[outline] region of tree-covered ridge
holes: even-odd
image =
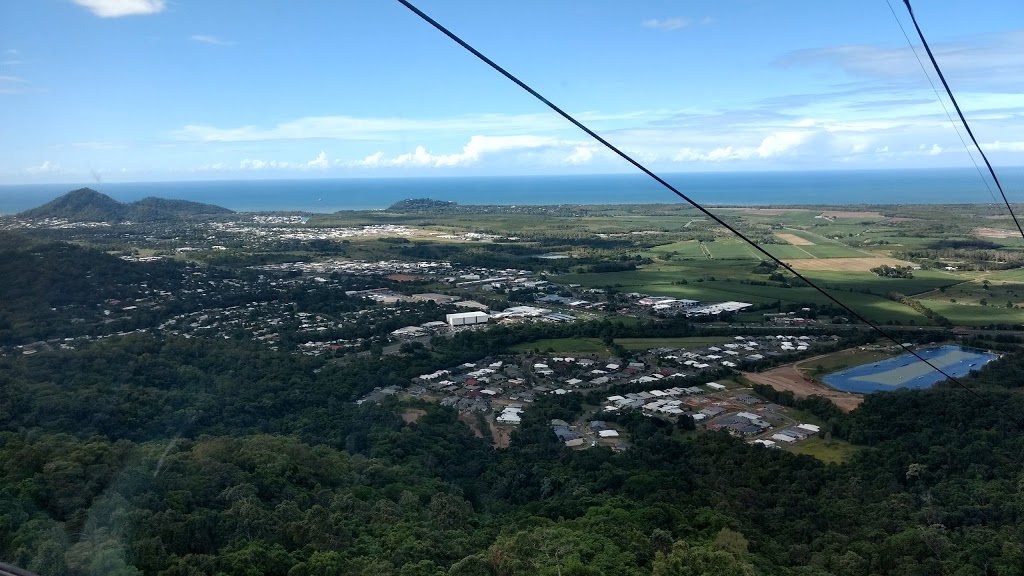
[[[582,396],[549,397],[530,407],[510,449],[496,452],[445,408],[419,403],[426,415],[404,423],[401,405],[356,407],[350,400],[354,391],[394,382],[440,361],[424,351],[383,362],[372,356],[340,365],[284,354],[238,341],[215,342],[138,336],[107,341],[82,350],[3,359],[0,381],[0,558],[48,574],[424,574],[495,575],[558,574],[684,574],[841,575],[1020,574],[1024,565],[1021,484],[1024,479],[1024,435],[979,399],[954,387],[873,395],[852,414],[827,413],[827,433],[863,446],[849,463],[839,466],[747,444],[720,432],[677,438],[675,427],[656,419],[623,415],[617,421],[634,440],[634,449],[620,454],[600,447],[581,452],[566,450],[549,431],[551,418],[573,419],[582,408]],[[1010,412],[1024,409],[1015,384],[1024,358],[1015,355],[986,369],[971,383]]]
[[[233,212],[220,206],[189,201],[165,199],[150,197],[131,203],[119,202],[108,196],[89,188],[81,188],[67,193],[47,203],[19,214],[21,218],[41,219],[46,218],[56,218],[74,221],[101,222],[146,221],[178,219],[190,216],[228,214]]]

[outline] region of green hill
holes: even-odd
[[[201,215],[231,214],[231,210],[218,206],[188,201],[149,197],[133,203],[121,203],[106,195],[89,188],[82,188],[67,193],[47,203],[19,214],[20,217],[37,219],[48,218],[61,218],[74,221],[110,222],[137,221],[172,220]]]

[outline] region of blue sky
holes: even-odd
[[[0,1],[0,183],[541,174],[625,172],[629,167],[391,0],[319,1],[95,0]],[[619,146],[663,172],[898,168],[970,166],[969,158],[883,0],[649,0],[519,0],[515,2],[419,0],[421,8]],[[983,147],[997,165],[1024,165],[1024,2],[1012,0],[916,0],[915,11]],[[892,0],[899,16],[912,34],[901,0]]]

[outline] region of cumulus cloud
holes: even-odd
[[[595,153],[595,148],[587,146],[577,146],[570,155],[564,161],[569,164],[588,164],[593,160]]]
[[[190,36],[190,39],[196,42],[213,45],[227,46],[234,45],[234,42],[224,40],[212,35],[207,35],[198,34]]]
[[[345,163],[346,166],[373,168],[392,167],[407,167],[440,168],[463,166],[476,163],[485,157],[505,153],[544,150],[571,150],[570,155],[564,159],[566,163],[587,163],[593,156],[593,150],[579,142],[565,141],[549,137],[530,135],[502,136],[490,136],[474,135],[460,152],[448,154],[435,154],[430,152],[422,145],[416,147],[413,152],[402,154],[389,158],[384,153],[379,151],[358,161]]]
[[[59,165],[48,160],[47,160],[38,165],[28,167],[24,170],[30,174],[47,174],[59,172],[62,170]]]
[[[331,163],[325,151],[321,150],[315,158],[306,162],[296,162],[247,158],[240,161],[238,167],[241,170],[250,171],[273,170],[309,170],[316,169],[323,170],[330,167]]]
[[[97,16],[103,18],[110,18],[134,15],[145,15],[159,13],[165,9],[165,0],[72,0],[75,4],[87,8]]]
[[[326,153],[322,149],[316,158],[306,163],[307,168],[312,168],[325,169],[330,166],[330,162],[327,157]]]
[[[660,19],[654,18],[645,20],[641,22],[641,27],[671,31],[681,29],[689,26],[690,22],[688,19],[679,17],[672,17],[670,18]]]
[[[799,132],[791,131],[772,134],[764,138],[758,148],[758,156],[761,158],[769,158],[784,154],[796,148],[809,138],[811,132]]]

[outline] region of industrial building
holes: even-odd
[[[446,320],[451,328],[468,325],[480,324],[488,322],[490,316],[486,313],[478,311],[450,314],[446,314]]]

